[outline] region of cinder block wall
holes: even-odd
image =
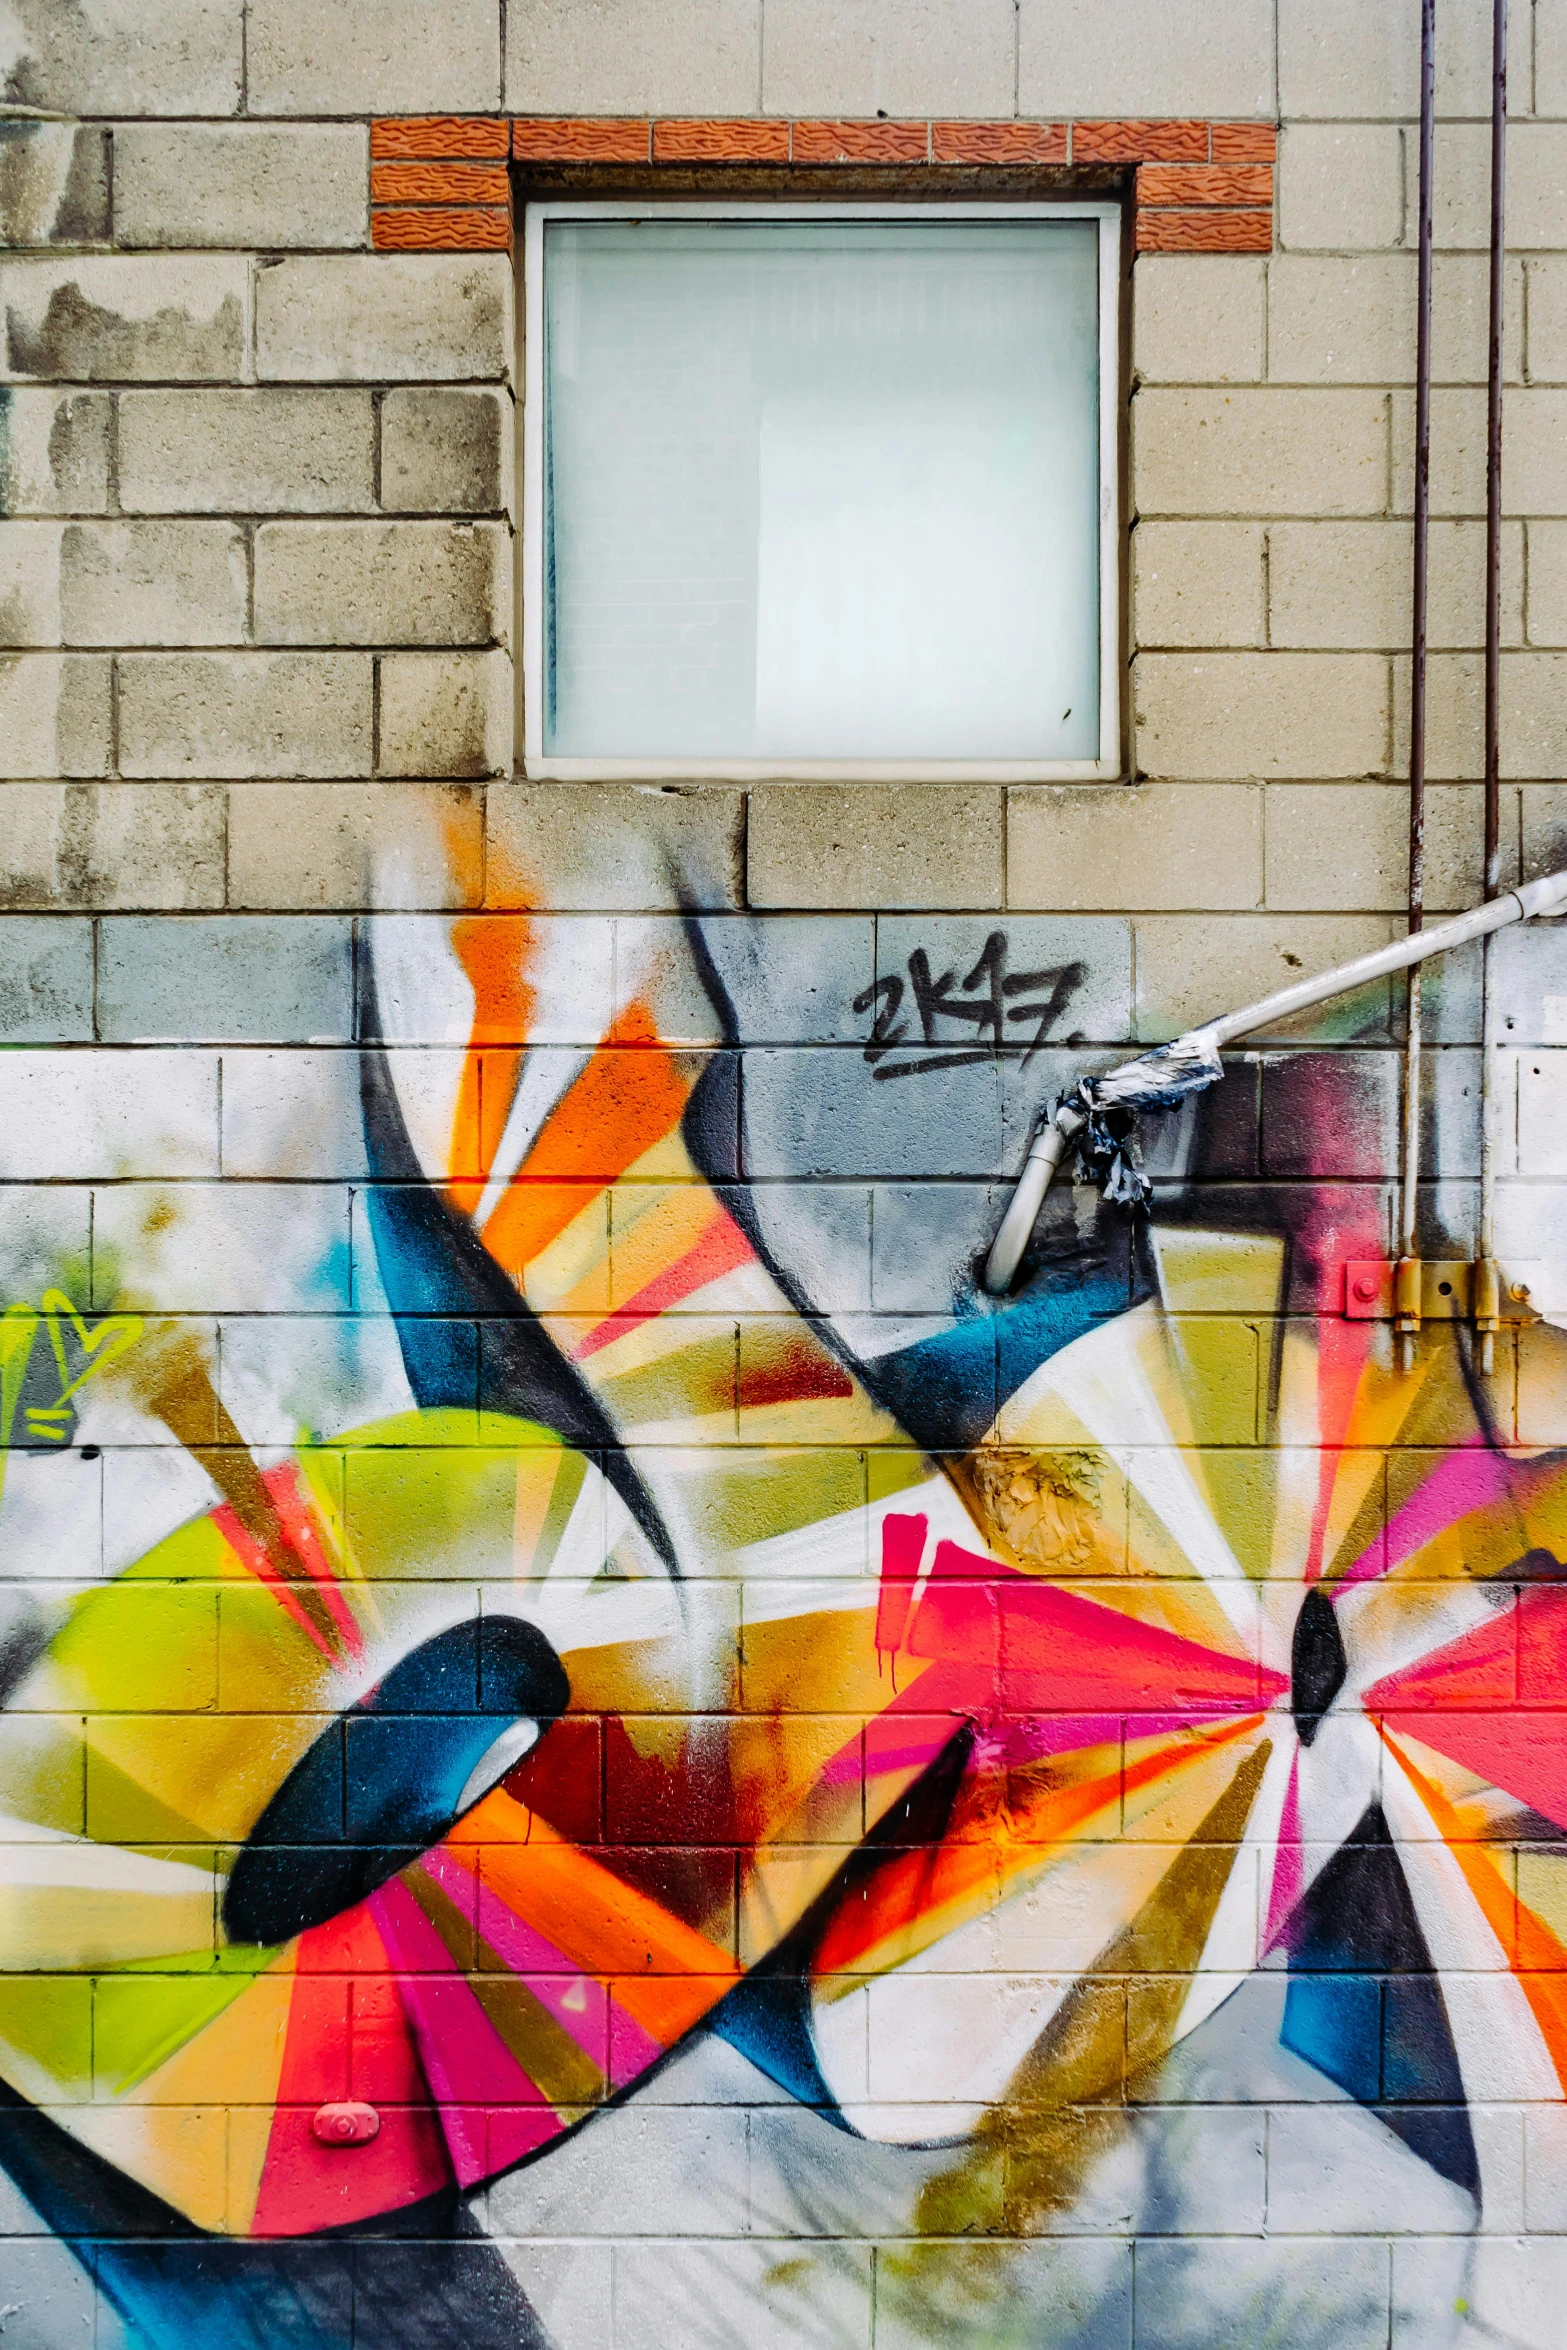
[[[451,916],[571,921],[588,959],[674,911],[673,869],[772,973],[737,1034],[668,1032],[741,1068],[730,1184],[774,1185],[772,1252],[796,1282],[767,1311],[884,1326],[866,1362],[949,1326],[1045,1085],[1038,1068],[870,1094],[851,997],[914,950],[970,959],[993,928],[1084,966],[1081,1033],[1094,1048],[1158,1037],[1397,933],[1406,889],[1418,6],[1406,0],[253,0],[12,0],[0,13],[0,1036],[1,1307],[63,1292],[86,1317],[134,1313],[209,1350],[213,1403],[195,1426],[88,1400],[72,1429],[94,1491],[63,1506],[20,1451],[0,1542],[17,1687],[83,1597],[228,1490],[211,1463],[236,1443],[271,1464],[296,1440],[279,1363],[319,1324],[397,1309],[368,1277],[300,1272],[316,1217],[343,1267],[367,1261],[354,995],[392,916],[428,916],[430,984],[453,971]],[[1128,405],[1130,780],[1102,785],[536,783],[521,775],[515,726],[516,308],[510,252],[371,249],[371,120],[466,118],[1280,126],[1270,249],[1139,250],[1132,276]],[[1221,2054],[1171,2075],[1102,2147],[1092,2082],[1038,2143],[983,2138],[969,2173],[838,2132],[726,2042],[712,2041],[543,2157],[423,2217],[326,2244],[294,2232],[181,2266],[150,2207],[77,2180],[59,2145],[104,2148],[105,2177],[136,2165],[89,2120],[37,2145],[15,2117],[0,2283],[28,2345],[240,2337],[331,2342],[778,2343],[1349,2344],[1555,2341],[1565,2202],[1559,2091],[1520,2064],[1464,2068],[1488,2189],[1478,2221],[1458,2171],[1417,2160],[1336,2077]],[[1567,4],[1513,0],[1502,665],[1503,879],[1567,860]],[[1392,1247],[1400,1006],[1388,992],[1235,1066],[1198,1174],[1310,1222],[1287,1296],[1226,1290],[1205,1403],[1170,1445],[1278,1455],[1278,1321],[1322,1307],[1345,1257]],[[1442,0],[1436,227],[1429,909],[1479,897],[1489,8]],[[1431,1069],[1432,1243],[1461,1254],[1473,1234],[1475,1004],[1469,981],[1439,991]],[[90,2054],[103,1977],[8,1940],[0,2040],[32,2048],[29,2001],[90,1980],[80,2060],[0,2062],[10,2093],[50,2111],[118,2093]],[[1505,1338],[1504,1445],[1562,1440],[1556,1360]],[[1049,1972],[1048,1946],[999,1933],[987,1959],[952,1960],[954,2014],[976,1969],[1010,1986],[976,2029],[1002,2038]],[[1136,1300],[1125,1240],[1082,1193],[1060,1213]],[[372,1413],[361,1373],[320,1381],[322,1445]],[[467,1019],[410,1010],[400,1040],[462,1053]],[[940,2056],[946,2011],[911,2006],[890,2037]],[[167,1861],[174,1832],[133,1811],[126,1847]],[[1015,1392],[1003,1325],[971,1388]],[[551,1043],[593,1048],[586,982]],[[980,1412],[1002,1450],[1067,1442]],[[1038,2181],[1074,2130],[1098,2154]],[[1105,1450],[1095,1494],[1137,1517]],[[1539,974],[1519,982],[1520,1042],[1539,1013]],[[191,2174],[243,2167],[233,2132]],[[1530,1165],[1560,1172],[1549,1110]],[[1458,1402],[1428,1445],[1469,1443]],[[745,1303],[729,1313],[744,1410]],[[873,1460],[881,1435],[813,1436]]]

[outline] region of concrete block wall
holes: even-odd
[[[1506,950],[1505,1230],[1548,1318],[1508,1324],[1487,1385],[1445,1323],[1401,1387],[1386,1323],[1346,1319],[1344,1267],[1393,1249],[1403,999],[1386,985],[1236,1055],[1219,1089],[1150,1138],[1151,1229],[1079,1186],[1055,1198],[1017,1302],[993,1309],[975,1278],[1041,1099],[1080,1071],[1397,933],[1406,899],[1417,0],[80,0],[0,7],[0,1269],[0,2080],[0,2302],[25,2345],[307,2339],[324,2344],[866,2344],[1553,2346],[1567,2248],[1558,1493],[1565,974],[1554,932]],[[1126,769],[1116,784],[539,781],[524,772],[518,716],[515,195],[540,171],[684,171],[1035,172],[1125,193],[1132,251],[1125,409]],[[1567,864],[1567,5],[1513,0],[1502,617],[1503,879]],[[1427,907],[1479,897],[1489,8],[1443,0],[1440,26]],[[339,1837],[393,1856],[272,1941],[235,1931],[224,1888],[311,1757],[396,1743],[403,1805]],[[1478,1183],[1478,965],[1456,962],[1432,989],[1424,1123],[1428,1253],[1468,1254]],[[571,1705],[453,1836],[422,1720],[492,1727],[481,1675],[515,1671],[513,1715],[558,1710],[542,1648],[565,1659]],[[971,1050],[987,970],[1043,1021],[1033,1057]],[[1315,1721],[1302,1658],[1320,1587],[1345,1662]],[[377,2141],[323,2147],[315,2114],[372,2105]],[[411,1658],[469,1688],[408,1697]]]

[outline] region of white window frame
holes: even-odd
[[[561,199],[527,204],[522,243],[523,400],[519,420],[523,481],[521,550],[523,773],[528,779],[657,781],[664,779],[1060,782],[1117,780],[1122,773],[1120,433],[1121,207],[1114,201],[947,203],[902,202],[804,203]],[[546,757],[542,745],[544,633],[544,233],[549,222],[624,219],[732,220],[832,219],[909,221],[913,217],[932,220],[1093,220],[1099,238],[1100,754],[1095,760],[875,760]]]

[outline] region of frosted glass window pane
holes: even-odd
[[[546,455],[544,749],[561,756],[787,759],[1095,759],[1099,749],[1098,236],[1093,220],[849,221],[547,221],[545,228]]]

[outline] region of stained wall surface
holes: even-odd
[[[1387,1320],[1348,1315],[1345,1268],[1394,1253],[1404,994],[1386,982],[1228,1055],[1223,1083],[1148,1135],[1149,1213],[1063,1185],[1004,1304],[976,1276],[1040,1104],[1079,1073],[1399,932],[1406,888],[1417,6],[1382,0],[5,0],[0,32],[0,2099],[0,2300],[7,2345],[787,2345],[1144,2350],[1551,2348],[1567,2269],[1567,1225],[1567,942],[1548,924],[1497,950],[1502,1255],[1530,1296],[1482,1377],[1462,1323],[1434,1323],[1401,1373]],[[1125,194],[1131,250],[1125,448],[1128,778],[1105,784],[529,781],[516,728],[517,332],[508,186],[603,166],[1034,169]],[[1504,881],[1567,862],[1567,4],[1513,0],[1501,664]],[[1489,10],[1444,0],[1439,34],[1428,907],[1479,897]],[[1455,956],[1428,991],[1423,1248],[1455,1261],[1475,1242],[1480,966]]]

